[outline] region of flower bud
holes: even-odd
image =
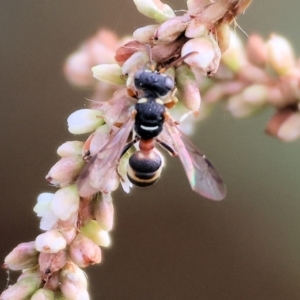
[[[61,250],[56,253],[44,253],[42,252],[40,253],[38,262],[39,262],[40,271],[44,274],[51,274],[63,268],[66,263],[68,258],[66,252],[67,251]]]
[[[85,162],[82,157],[82,155],[77,155],[75,156],[70,156],[61,158],[55,165],[51,168],[46,176],[46,180],[53,185],[63,187],[74,182],[74,181],[79,174],[81,170],[85,164]]]
[[[188,23],[191,19],[191,17],[187,14],[181,16],[177,16],[166,21],[160,25],[157,29],[154,34],[154,43],[158,44],[163,43],[169,43],[174,41],[175,40],[184,32],[188,25]]]
[[[244,101],[254,106],[260,107],[266,103],[267,93],[268,95],[268,89],[265,85],[253,84],[244,89],[244,90],[242,93],[241,101]]]
[[[211,2],[208,0],[187,0],[187,4],[188,12],[190,15],[195,15],[202,11],[204,7],[208,5]]]
[[[35,277],[39,277],[40,279],[40,275],[41,275],[39,271],[37,264],[35,267],[28,269],[26,269],[22,270],[22,274],[17,278],[17,281],[19,281],[25,278],[35,276]]]
[[[50,207],[53,213],[60,219],[64,221],[67,220],[72,217],[73,214],[77,213],[79,206],[79,195],[77,189],[75,185],[69,185],[71,186],[64,187],[56,191],[51,201]]]
[[[188,25],[185,32],[185,36],[191,39],[199,37],[203,37],[208,34],[208,32],[207,27],[203,24],[199,22],[199,19],[195,18],[191,20]]]
[[[96,200],[94,201],[93,206],[93,214],[95,218],[99,225],[103,230],[108,231],[112,230],[114,218],[114,206],[113,206],[111,194],[101,194],[101,197],[98,196]]]
[[[262,37],[257,34],[251,34],[248,39],[246,47],[246,51],[249,61],[255,65],[259,67],[264,67],[267,61],[267,57],[268,55],[267,51],[267,47]]]
[[[60,233],[56,230],[53,229],[48,231],[37,236],[36,240],[35,241],[35,246],[37,251],[47,253],[56,253],[65,248],[66,246],[66,241],[63,237],[61,233]]]
[[[77,265],[82,268],[86,267],[90,265],[96,264],[101,262],[101,250],[99,246],[95,244],[92,240],[79,233],[71,244],[69,248],[69,255],[72,261]]]
[[[33,267],[37,264],[37,260],[38,254],[35,248],[35,243],[36,242],[32,241],[30,242],[22,243],[20,244],[11,251],[6,257],[4,261],[8,268],[12,270],[18,270],[27,269]]]
[[[242,96],[243,95],[239,94],[229,98],[227,104],[227,109],[234,117],[239,118],[244,118],[252,116],[261,106],[253,105],[245,101],[243,101]]]
[[[120,66],[122,66],[127,59],[134,53],[138,51],[142,51],[145,50],[145,45],[136,40],[132,40],[123,45],[116,50],[115,59]]]
[[[222,62],[231,70],[235,72],[239,71],[245,64],[246,62],[246,57],[245,57],[243,45],[240,39],[237,35],[237,34],[231,32],[230,39],[230,44],[228,49],[223,53],[222,58]]]
[[[286,75],[294,68],[295,68],[296,63],[294,53],[292,47],[288,41],[283,37],[275,34],[272,34],[268,42],[267,41],[268,58],[269,62],[272,67],[277,73],[279,75]]]
[[[92,68],[93,76],[97,79],[103,82],[111,84],[124,85],[125,82],[121,76],[122,75],[121,68],[119,65],[115,64],[102,64],[95,66]]]
[[[148,25],[137,29],[132,33],[133,38],[141,43],[151,43],[154,35],[154,33],[159,26],[160,25],[155,24],[153,25]]]
[[[46,284],[47,289],[54,291],[54,290],[58,290],[60,286],[59,276],[60,272],[60,269],[59,271],[52,273],[47,278],[47,274],[46,273],[43,279]]]
[[[41,283],[41,280],[39,276],[31,276],[22,279],[18,281],[18,282],[14,284],[9,286],[6,290],[2,292],[1,296],[1,300],[23,299],[29,299],[39,287]]]
[[[40,288],[42,289],[39,289],[34,293],[30,299],[31,300],[55,300],[55,297],[54,292],[48,289],[46,289]]]
[[[66,157],[76,155],[81,155],[82,153],[83,142],[79,141],[68,141],[64,143],[57,149],[57,154],[61,157]]]
[[[96,82],[96,80],[91,76],[90,67],[91,63],[91,59],[89,54],[88,52],[79,50],[69,56],[66,61],[64,67],[64,74],[69,82],[74,85],[77,86],[82,87],[93,86]]]
[[[95,220],[91,220],[81,228],[81,233],[90,239],[98,245],[101,246],[106,247],[110,246],[111,243],[109,235],[107,231],[103,230]]]
[[[194,74],[191,70],[187,65],[183,64],[176,69],[176,84],[181,102],[182,102],[185,107],[192,111],[196,114],[198,113],[200,107],[201,99],[199,88]]]
[[[72,113],[67,119],[68,127],[69,132],[73,134],[82,134],[91,132],[104,123],[103,115],[102,115],[100,111],[91,109],[81,109]]]
[[[66,265],[63,269],[60,274],[60,279],[61,285],[60,287],[61,291],[66,299],[79,300],[88,300],[90,299],[87,291],[86,280],[82,271],[74,264],[69,262]]]
[[[70,227],[69,228],[66,223],[66,226],[61,226],[60,231],[61,235],[62,234],[66,241],[68,245],[72,242],[75,237],[77,233],[77,229],[74,225],[74,222],[73,225]],[[60,225],[62,225],[61,222],[60,220]],[[69,220],[66,222],[70,221],[72,220]]]
[[[181,54],[182,57],[191,53],[198,52],[188,56],[183,60],[194,69],[200,70],[204,74],[213,74],[216,72],[220,62],[221,55],[220,50],[215,40],[211,37],[203,37],[197,38],[192,39],[185,43],[182,49]]]
[[[127,75],[131,74],[141,68],[149,61],[149,57],[147,53],[144,51],[138,51],[134,53],[124,62],[124,63],[122,67],[122,75]]]
[[[285,142],[291,142],[296,140],[299,139],[300,135],[300,113],[298,112],[294,112],[290,110],[282,110],[275,114],[269,122],[266,129],[267,133],[271,135],[276,136],[281,140]]]
[[[231,37],[229,23],[223,22],[216,27],[216,31],[217,41],[222,54],[223,53],[228,49],[228,48],[230,44],[230,35]]]
[[[161,23],[171,18],[175,18],[175,13],[169,5],[163,3],[159,0],[134,0],[134,2],[136,6],[138,11],[144,15],[154,20],[159,23]]]

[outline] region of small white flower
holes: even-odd
[[[35,247],[37,251],[45,253],[56,253],[66,247],[66,241],[62,235],[61,233],[56,230],[53,229],[48,231],[37,236],[36,240],[35,241]]]
[[[82,134],[87,133],[93,131],[98,127],[104,123],[104,121],[103,116],[99,110],[87,109],[80,109],[71,114],[67,119],[68,127],[69,132],[73,134]]]
[[[66,157],[76,155],[81,155],[82,153],[82,148],[84,143],[80,141],[68,141],[59,146],[57,150],[57,154],[62,157]]]
[[[52,211],[50,207],[50,204],[52,199],[54,195],[53,193],[43,193],[38,196],[37,203],[33,209],[36,213],[38,217],[41,217],[40,225],[40,229],[44,230],[48,230],[52,228],[58,220],[58,218]]]
[[[53,212],[59,219],[64,221],[70,219],[74,213],[75,214],[78,210],[79,206],[79,195],[77,189],[75,185],[71,185],[66,187],[65,187],[58,190],[54,195],[51,201],[50,207]]]

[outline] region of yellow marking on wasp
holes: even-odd
[[[155,101],[158,105],[159,104],[164,105],[164,101],[162,99],[158,98],[156,98]]]
[[[138,103],[146,103],[148,101],[147,98],[142,98],[138,100]]]

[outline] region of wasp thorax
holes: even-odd
[[[153,150],[148,152],[144,151],[137,151],[131,155],[127,169],[127,174],[128,178],[133,184],[137,186],[144,187],[149,186],[153,184],[159,179],[161,172],[163,164],[161,154],[157,151]]]
[[[171,77],[157,72],[153,72],[148,70],[141,70],[135,73],[134,83],[137,89],[144,91],[147,96],[158,97],[167,95],[170,91],[174,89],[175,85],[174,79]]]

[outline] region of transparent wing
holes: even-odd
[[[192,189],[201,195],[212,200],[222,200],[226,195],[226,188],[221,176],[205,155],[200,152],[187,136],[182,133],[173,122],[168,122],[166,121],[164,125],[165,131],[159,137],[160,140],[172,146],[177,153],[183,166]],[[164,133],[168,133],[169,137]]]
[[[95,154],[85,166],[76,182],[80,196],[87,197],[100,191],[106,193],[110,192],[116,188],[120,180],[120,178],[117,172],[117,165],[123,150],[134,124],[134,118],[130,117],[116,132],[112,134],[105,145],[103,145],[97,154]]]

